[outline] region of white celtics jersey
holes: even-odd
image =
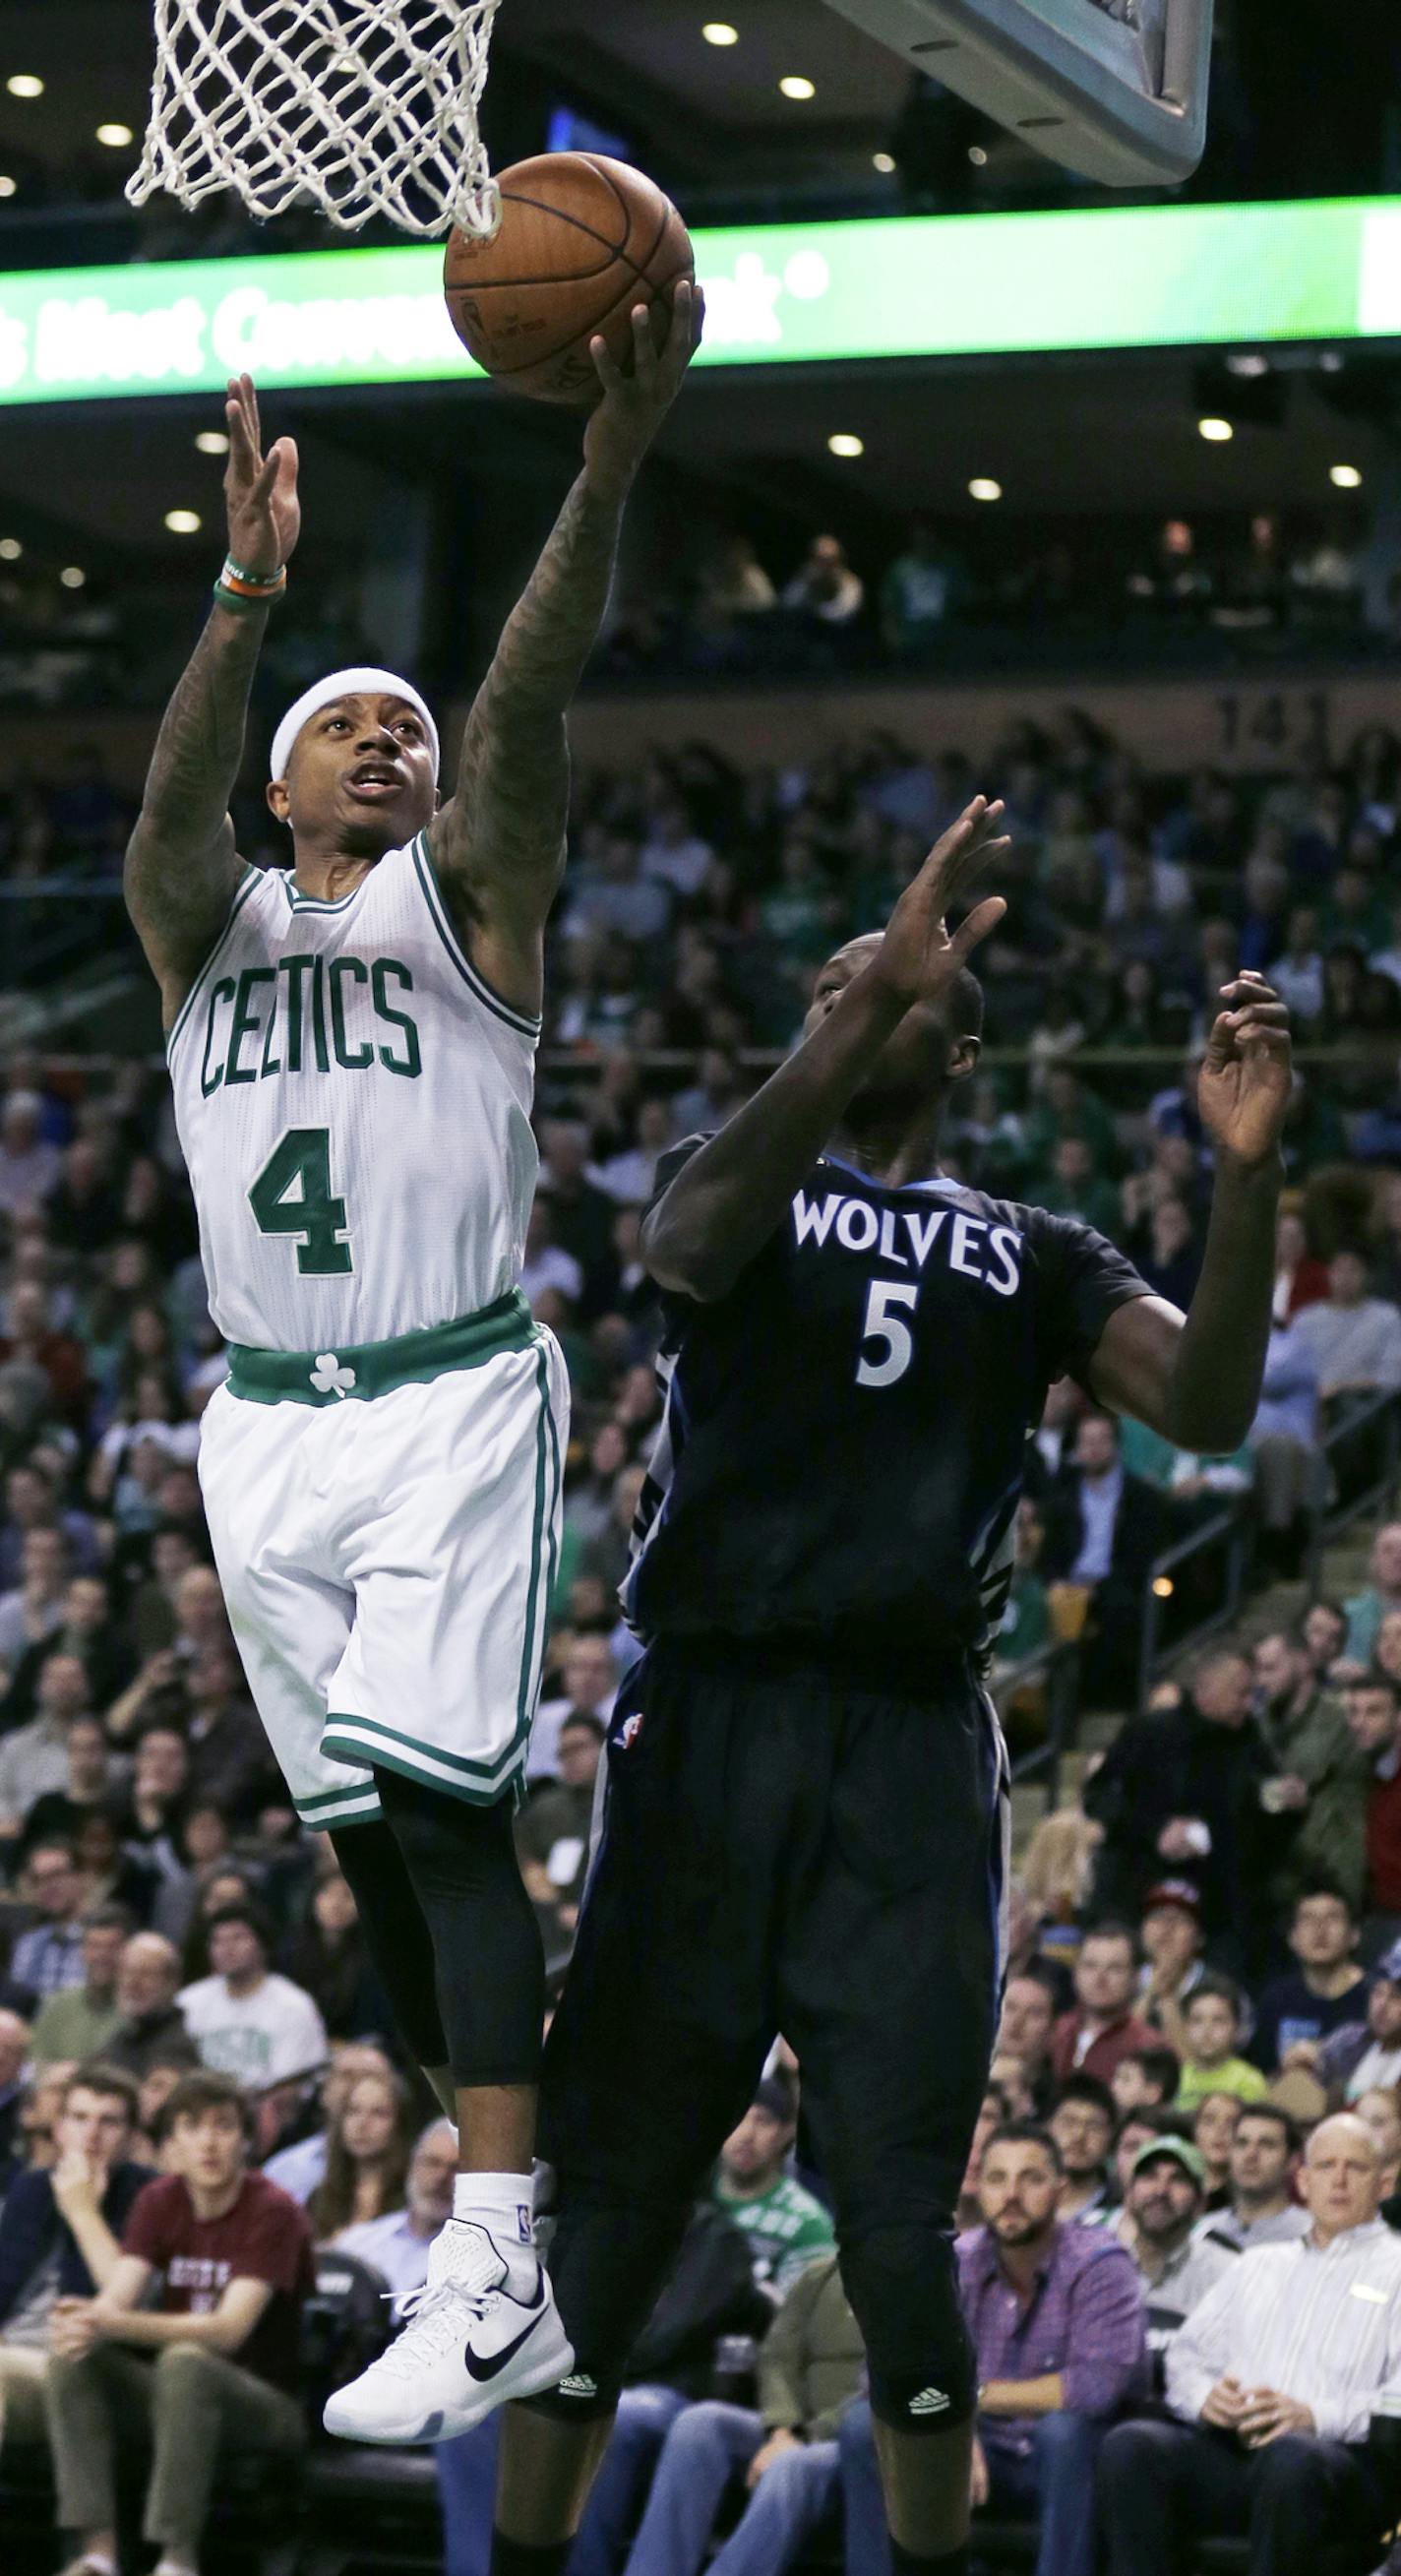
[[[283,873],[246,871],[224,930],[170,1032],[168,1046],[178,1130],[193,1184],[212,1317],[226,1340],[267,1350],[336,1350],[446,1323],[486,1307],[517,1283],[539,1160],[529,1120],[538,1023],[497,999],[474,970],[449,922],[423,835],[380,860],[349,895],[331,903],[305,897]]]

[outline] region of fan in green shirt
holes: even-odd
[[[1269,2089],[1263,2074],[1237,2053],[1242,2029],[1240,2002],[1236,1992],[1225,1979],[1204,1975],[1182,2007],[1190,2054],[1183,2062],[1173,2108],[1190,2114],[1209,2093],[1228,2093],[1244,2102],[1265,2099]]]
[[[817,2198],[785,2170],[797,2126],[787,2087],[773,2079],[765,2079],[743,2120],[725,2143],[713,2188],[713,2197],[749,2241],[755,2281],[766,2294],[780,2299],[810,2263],[833,2252],[835,2239],[832,2218]]]

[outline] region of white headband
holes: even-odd
[[[332,673],[308,688],[285,713],[273,738],[270,759],[270,776],[273,783],[286,778],[295,741],[303,726],[319,710],[335,700],[352,695],[390,695],[400,698],[417,712],[424,724],[432,754],[435,782],[440,762],[439,736],[432,715],[418,691],[404,679],[387,670],[370,667],[354,667]]]

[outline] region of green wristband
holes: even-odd
[[[225,587],[221,581],[216,581],[213,586],[213,598],[226,610],[238,614],[248,613],[271,604],[273,600],[283,595],[281,588],[255,594],[238,592]]]

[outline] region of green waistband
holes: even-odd
[[[320,1407],[346,1399],[368,1399],[405,1385],[430,1381],[445,1373],[475,1367],[501,1352],[527,1349],[539,1336],[522,1291],[515,1288],[478,1313],[435,1327],[382,1341],[317,1352],[280,1352],[230,1345],[227,1387],[234,1396],[261,1404],[291,1401]]]

